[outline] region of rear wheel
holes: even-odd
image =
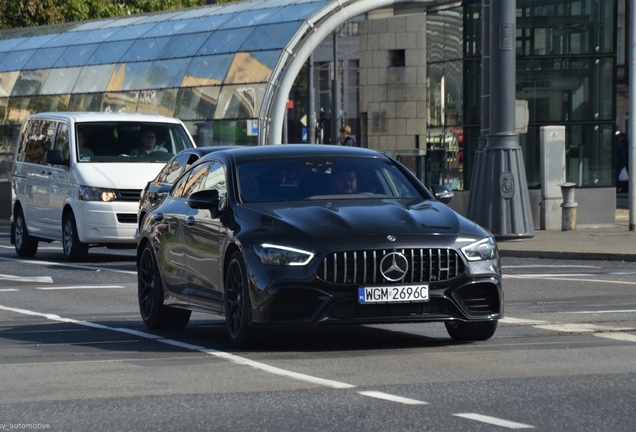
[[[467,322],[455,321],[445,322],[445,324],[447,331],[452,338],[457,341],[471,341],[486,340],[492,337],[496,330],[498,321],[493,321]]]
[[[63,219],[63,251],[68,261],[85,261],[89,248],[87,244],[80,242],[78,235],[76,220],[72,212],[67,212]]]
[[[244,261],[240,252],[236,251],[232,256],[227,271],[225,279],[225,307],[226,323],[228,334],[233,345],[237,347],[244,347],[254,343],[254,329],[250,327],[251,317],[246,267]]]
[[[149,244],[145,244],[138,266],[138,299],[140,312],[142,319],[148,328],[154,329],[163,328],[184,328],[188,323],[191,315],[191,311],[183,309],[172,308],[163,304],[163,287],[161,278],[154,252]]]
[[[18,256],[25,257],[31,257],[36,254],[38,246],[38,240],[32,237],[28,232],[22,209],[19,206],[16,210],[14,218],[14,223],[11,228],[14,229],[15,249]]]

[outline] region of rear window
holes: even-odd
[[[348,158],[310,159],[285,159],[247,162],[238,166],[238,179],[240,195],[243,202],[296,201],[318,199],[383,199],[390,198],[407,199],[422,198],[422,195],[400,169],[387,161],[371,158]]]
[[[184,149],[194,147],[189,136],[181,124],[166,123],[120,122],[76,123],[75,137],[77,144],[77,161],[82,162],[166,162],[175,154]]]

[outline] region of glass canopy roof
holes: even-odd
[[[306,20],[330,2],[330,0],[256,0],[152,14],[0,32],[0,109],[9,110],[10,101],[23,101],[17,104],[23,107],[33,104],[33,98],[47,98],[46,111],[77,110],[151,112],[178,117],[184,120],[254,118],[258,116],[259,101],[285,48]],[[5,122],[11,118],[5,114]]]

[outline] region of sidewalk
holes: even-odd
[[[616,212],[616,223],[615,227],[588,228],[566,231],[550,231],[536,230],[534,238],[521,240],[507,240],[497,242],[501,257],[539,258],[554,259],[627,261],[636,262],[636,231],[629,231],[629,210],[618,208]],[[0,237],[8,238],[10,234],[10,225],[8,220],[0,220]]]

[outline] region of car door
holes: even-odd
[[[62,214],[64,206],[68,198],[72,196],[73,192],[70,179],[71,173],[69,165],[49,165],[50,178],[46,185],[48,200],[48,204],[44,209],[43,221],[47,226],[48,237],[62,239]],[[70,155],[69,136],[69,127],[68,123],[64,121],[59,121],[57,125],[52,147],[54,149],[60,150],[65,160],[69,160]]]
[[[57,122],[53,120],[43,119],[33,119],[29,123],[25,131],[18,160],[20,167],[18,174],[21,178],[21,183],[18,189],[26,223],[30,234],[50,238],[57,238],[52,230],[49,211],[51,198],[48,187],[52,174],[51,166],[45,162],[45,154],[51,147],[56,130]]]
[[[224,234],[224,227],[219,218],[218,210],[212,209],[198,209],[190,208],[184,226],[184,237],[185,267],[187,283],[198,298],[205,301],[211,307],[222,308],[222,290],[220,280],[220,267],[219,244],[220,236]],[[217,190],[222,203],[226,194],[226,171],[223,165],[217,161],[205,163],[205,167],[198,172],[201,179],[200,184],[196,191]]]

